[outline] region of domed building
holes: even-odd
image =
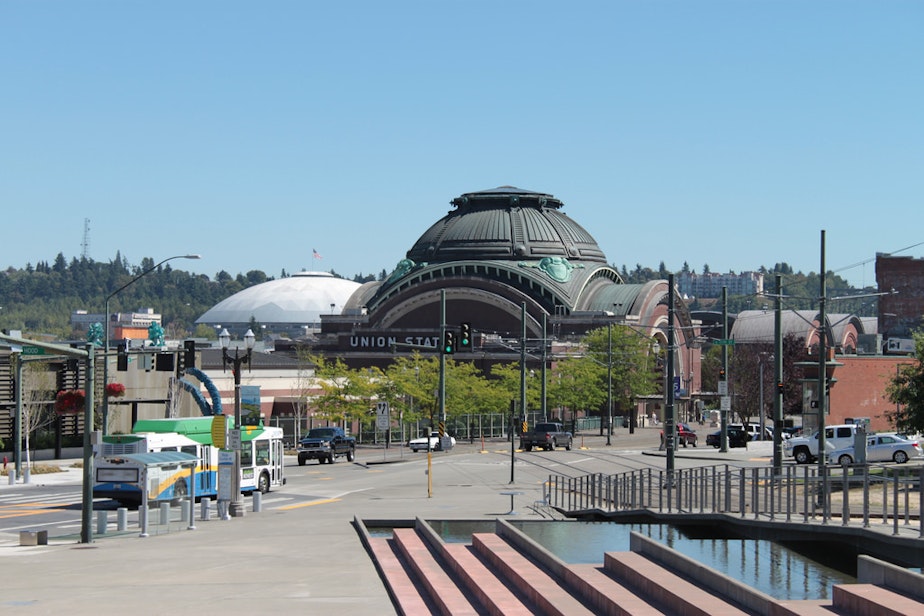
[[[218,303],[196,320],[196,324],[204,324],[218,328],[226,328],[235,337],[239,338],[245,333],[253,320],[265,327],[266,333],[283,334],[293,337],[301,337],[320,328],[322,314],[341,313],[351,297],[359,287],[359,283],[336,277],[329,273],[303,271],[288,277],[272,280],[245,289]]]
[[[472,323],[474,343],[472,353],[455,353],[456,362],[470,358],[483,370],[498,362],[519,361],[524,312],[526,338],[531,349],[541,348],[544,340],[555,356],[555,344],[575,340],[588,331],[612,323],[631,325],[638,333],[666,347],[668,284],[665,280],[626,285],[590,233],[563,212],[564,203],[549,194],[504,186],[494,189],[463,194],[451,201],[452,209],[423,233],[384,281],[368,283],[355,291],[341,314],[324,314],[316,348],[337,356],[353,367],[385,365],[401,354],[437,352],[444,328],[457,330],[462,322]],[[699,350],[686,343],[696,335],[688,309],[675,294],[675,345],[684,352],[675,354],[675,374],[682,375],[681,390],[699,389]],[[533,350],[526,361],[541,366]]]

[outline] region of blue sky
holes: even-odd
[[[612,264],[657,267],[744,271],[784,261],[806,273],[820,269],[820,230],[826,229],[826,264],[857,286],[875,284],[875,254],[916,246],[899,254],[922,257],[924,237],[924,3],[917,1],[655,1],[405,1],[99,1],[6,0],[0,4],[0,193],[3,216],[0,268],[81,255],[85,220],[89,218],[88,256],[104,263],[120,252],[130,263],[200,252],[201,261],[176,261],[174,267],[205,274],[332,269],[345,276],[390,271],[427,227],[450,210],[449,201],[460,194],[505,185],[553,194],[565,203],[564,211],[592,233]]]

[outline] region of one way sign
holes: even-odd
[[[380,430],[388,430],[390,426],[389,405],[387,401],[377,402],[376,412],[377,416],[376,421],[376,427]]]

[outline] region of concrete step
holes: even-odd
[[[437,607],[440,613],[446,616],[473,616],[479,614],[478,610],[467,597],[431,551],[416,530],[407,528],[395,528],[393,534],[396,548],[405,559],[408,566],[412,569],[418,580],[425,588],[429,598]]]
[[[570,590],[499,536],[488,533],[477,533],[472,535],[472,546],[476,553],[490,564],[506,581],[514,586],[517,591],[538,607],[539,613],[548,615],[569,616],[590,615],[595,613],[571,594]]]
[[[593,606],[596,613],[611,616],[644,616],[664,614],[670,614],[655,603],[640,596],[634,591],[611,576],[600,565],[584,564],[567,565],[565,572],[565,581],[577,593]]]
[[[444,557],[453,574],[465,587],[466,591],[477,598],[483,608],[493,616],[516,615],[529,616],[536,613],[534,608],[528,605],[519,597],[480,560],[471,546],[460,543],[445,543],[443,547]]]
[[[426,601],[421,589],[413,579],[411,570],[404,564],[402,559],[397,552],[393,539],[381,537],[369,538],[369,546],[372,552],[374,560],[380,572],[385,579],[386,585],[399,613],[406,614],[424,614],[433,613],[434,606]]]
[[[833,585],[833,606],[838,612],[855,616],[918,616],[924,613],[924,603],[882,587],[870,584]]]
[[[609,552],[604,554],[604,568],[613,576],[647,599],[653,600],[663,606],[668,612],[688,616],[743,616],[748,613],[720,596],[709,592],[644,556],[640,554],[628,552]]]
[[[835,610],[830,599],[823,600],[782,600],[778,601],[771,606],[769,616],[832,616],[844,613]]]

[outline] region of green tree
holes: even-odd
[[[316,399],[318,416],[332,422],[342,424],[354,419],[364,420],[369,410],[371,394],[370,389],[370,377],[361,371],[350,370],[341,358],[328,359],[320,355],[311,355],[308,360],[316,365],[315,375],[318,379],[318,384],[322,392]]]
[[[509,404],[511,400],[515,401],[516,408],[519,408],[521,400],[521,371],[519,362],[493,365],[491,372],[492,383],[495,389],[499,404],[496,408],[509,409]],[[526,398],[527,410],[538,410],[541,405],[541,390],[536,380],[527,371],[526,380]]]
[[[577,413],[590,409],[599,409],[606,402],[606,389],[600,387],[601,379],[605,378],[605,368],[587,356],[567,358],[556,363],[548,392],[550,405],[559,408],[562,415],[561,420],[565,419],[566,412],[570,412],[570,419],[576,419]]]
[[[913,338],[915,342],[915,355],[913,363],[899,365],[895,375],[891,377],[886,389],[886,398],[897,406],[894,410],[886,411],[886,416],[893,425],[897,431],[905,433],[919,433],[924,431],[924,329],[913,332]]]
[[[638,396],[650,395],[656,392],[658,383],[658,375],[654,367],[655,359],[651,352],[651,341],[629,326],[615,325],[611,327],[598,328],[587,333],[584,338],[589,357],[602,369],[600,387],[604,394],[604,406],[607,393],[612,391],[613,414],[627,416],[634,407]],[[609,410],[603,407],[600,412],[605,414]]]

